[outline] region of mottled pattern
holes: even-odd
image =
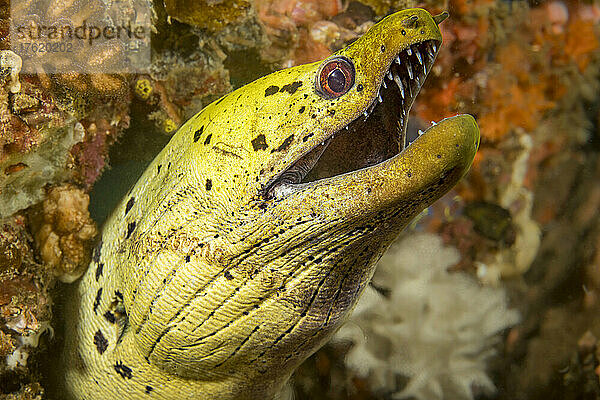
[[[269,197],[265,189],[304,155],[357,118],[376,100],[383,77],[397,53],[414,43],[441,38],[438,26],[427,11],[414,9],[397,13],[383,20],[360,39],[336,54],[352,61],[356,70],[355,83],[342,97],[325,99],[314,88],[321,62],[275,72],[233,92],[209,106],[184,124],[144,173],[107,222],[89,270],[76,288],[66,318],[68,322],[64,377],[72,399],[273,399],[297,366],[325,342],[343,322],[372,275],[374,264],[400,230],[420,211],[451,188],[470,167],[480,136],[472,117],[464,116],[442,121],[397,156],[373,166],[306,185],[279,198]],[[417,20],[407,28],[406,19]]]

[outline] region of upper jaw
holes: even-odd
[[[388,61],[387,67],[379,77],[377,91],[360,111],[354,119],[336,129],[320,143],[304,152],[302,156],[269,181],[263,191],[263,197],[267,198],[280,199],[307,186],[303,182],[308,175],[310,181],[336,175],[342,180],[344,175],[378,163],[397,155],[409,145],[406,139],[406,129],[409,111],[433,64],[441,43],[438,39],[429,39],[407,46]],[[368,147],[359,163],[354,162],[344,168],[328,168],[332,171],[312,171],[333,141],[334,145],[355,135],[363,135],[365,130],[374,136],[370,143],[363,139],[363,147]],[[357,159],[356,145],[353,149],[346,149],[352,152],[345,160]],[[344,154],[338,154],[337,158],[343,158]],[[326,152],[325,159],[331,159]]]

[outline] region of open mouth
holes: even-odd
[[[440,42],[436,40],[428,40],[412,45],[400,52],[392,61],[380,84],[377,94],[369,106],[355,119],[308,152],[276,177],[265,187],[265,197],[278,199],[296,191],[315,181],[349,173],[381,163],[399,154],[412,142],[406,135],[409,111],[433,64],[439,48]]]

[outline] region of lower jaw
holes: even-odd
[[[283,206],[292,206],[296,209],[311,205],[314,210],[352,217],[357,215],[402,207],[418,205],[420,210],[426,207],[453,187],[469,168],[473,160],[479,141],[479,131],[473,117],[463,115],[443,120],[429,128],[410,145],[398,154],[380,163],[354,171],[306,183],[292,184],[279,184],[272,189],[273,197]]]

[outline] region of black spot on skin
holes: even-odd
[[[212,137],[212,134],[209,134],[205,140],[204,143],[204,145],[208,145],[209,144]]]
[[[357,87],[357,91],[360,92],[364,89],[364,86],[362,84],[358,84]]]
[[[100,241],[93,251],[92,260],[96,263],[98,263],[100,259],[100,257],[102,246],[102,240],[100,240]]]
[[[157,167],[157,174],[159,174],[161,169],[162,165],[159,164]]]
[[[116,322],[116,318],[114,314],[112,312],[108,311],[103,315],[105,319],[109,322],[113,324]]]
[[[132,377],[132,369],[124,365],[122,362],[119,361],[115,363],[114,368],[117,373],[123,378],[131,379]]]
[[[212,187],[212,183],[211,179],[207,179],[206,182],[205,186],[207,191],[210,191]]]
[[[265,136],[264,134],[261,134],[251,141],[254,151],[263,150],[267,149],[268,147]]]
[[[97,309],[101,301],[101,298],[103,289],[104,288],[100,287],[97,292],[97,294],[93,304],[93,309],[94,313],[97,313]]]
[[[123,296],[121,292],[117,290],[115,292],[115,296],[121,301],[123,301]]]
[[[127,214],[133,206],[135,202],[135,200],[132,196],[128,201],[126,205],[125,211],[125,215],[127,215]]]
[[[128,225],[126,237],[127,240],[131,235],[135,229],[136,225],[136,223],[137,222],[133,221],[128,224]]]
[[[225,271],[224,275],[226,279],[230,280],[234,279],[234,278],[229,271]]]
[[[103,268],[104,264],[102,263],[98,263],[97,266],[95,276],[97,282],[101,276],[103,272]]]
[[[384,45],[381,45],[381,49],[380,47],[382,53],[384,53],[386,49]]]
[[[76,353],[74,363],[74,367],[80,372],[87,372],[87,366],[81,354],[81,351],[76,351]]]
[[[186,255],[185,260],[186,264],[188,262],[190,262],[190,255]]]
[[[204,126],[201,126],[200,129],[196,130],[194,133],[194,142],[197,142],[200,138],[203,132]]]
[[[305,142],[311,137],[315,135],[312,133],[309,134],[303,137],[303,142]]]
[[[271,153],[277,152],[284,151],[290,146],[293,141],[294,137],[293,133],[292,135],[288,136],[279,147],[271,151]]]
[[[271,85],[273,86],[269,86],[265,91],[265,97],[272,95],[278,92],[279,91],[279,87],[277,86]]]
[[[100,330],[99,330],[95,333],[94,337],[93,342],[96,347],[97,350],[100,355],[104,353],[108,346],[108,342]]]
[[[152,386],[147,385],[145,388],[145,393],[148,394],[149,394],[154,390]]]
[[[304,112],[305,110],[305,106],[302,106],[299,110],[299,112],[300,114]]]
[[[284,92],[285,91],[291,94],[295,93],[302,85],[303,84],[302,81],[297,81],[283,86],[280,90],[280,92]]]

